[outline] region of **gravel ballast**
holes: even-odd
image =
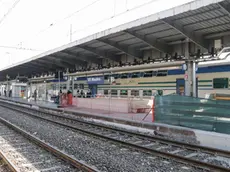
[[[11,110],[1,107],[0,108],[0,116],[32,134],[50,144],[62,150],[80,160],[85,161],[87,164],[96,166],[100,171],[107,171],[111,172],[122,171],[135,172],[139,171],[144,172],[154,172],[152,171],[161,172],[168,172],[199,171],[204,171],[197,169],[179,163],[173,162],[159,158],[154,157],[148,154],[138,152],[134,150],[128,149],[123,146],[116,145],[108,141],[95,138],[75,132],[53,124],[52,123],[33,118]]]

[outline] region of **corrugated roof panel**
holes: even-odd
[[[186,38],[181,34],[175,34],[177,35],[172,35],[164,38],[160,38],[160,40],[162,40],[166,42],[173,41],[175,41],[180,40]]]
[[[176,30],[172,29],[168,30],[167,30],[156,33],[145,35],[147,36],[151,36],[157,38],[166,36],[171,35],[178,34],[178,32]]]
[[[143,30],[143,29],[152,27],[156,26],[157,28],[158,25],[162,25],[163,24],[162,21],[157,21],[153,22],[143,25],[130,29],[133,31]]]
[[[172,37],[166,38],[163,40],[167,43],[165,44],[168,44],[172,42],[184,40],[186,37],[185,36],[181,34],[182,35],[176,35]]]
[[[139,42],[141,42],[139,39],[135,38],[131,39],[128,39],[123,41],[117,42],[120,44],[131,44]]]
[[[148,45],[143,43],[144,42],[140,42],[138,43],[137,41],[137,43],[130,45],[129,48],[133,48],[138,50],[145,47],[148,47]]]
[[[79,53],[84,51],[84,50],[76,46],[74,47],[72,47],[66,50],[71,52],[73,51],[74,52],[79,52]]]
[[[103,43],[98,41],[94,41],[86,44],[83,45],[89,46],[95,48],[107,45]]]
[[[116,51],[116,48],[110,46],[106,44],[104,46],[98,47],[96,48],[102,51],[105,51],[103,50],[108,51]]]
[[[146,28],[142,30],[137,31],[138,34],[144,35],[153,33],[160,32],[164,30],[169,29],[169,28],[166,24],[163,24],[155,26],[148,28]]]
[[[199,22],[203,20],[206,20],[210,18],[211,18],[215,17],[209,14],[211,13],[207,12],[204,14],[202,14],[194,16],[189,17],[185,19],[182,19],[181,22],[183,22],[185,24],[194,23],[195,22]]]
[[[129,34],[125,33],[121,35],[116,37],[115,37],[108,39],[115,42],[119,42],[124,40],[133,39],[133,36]]]
[[[198,27],[194,26],[194,31],[197,32],[202,32],[208,29],[208,28],[212,28],[223,27],[223,25],[225,25],[229,23],[229,21],[226,22],[226,21],[213,20],[212,22],[207,22],[205,25],[204,23],[202,27]]]
[[[126,34],[123,32],[118,32],[104,37],[102,38],[106,39],[111,39],[121,36]]]
[[[201,30],[196,31],[197,33],[208,34],[215,32],[223,31],[227,29],[228,28],[229,30],[230,26],[230,23],[223,25],[218,25],[214,27],[208,27]]]
[[[209,12],[216,9],[217,8],[219,8],[215,5],[209,5],[211,6],[206,7],[208,6],[192,11],[190,11],[177,15],[178,16],[174,16],[172,17],[176,20],[185,19],[194,15],[198,15],[206,12]]]

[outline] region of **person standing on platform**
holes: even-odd
[[[12,90],[10,90],[9,93],[9,97],[13,96],[12,95]]]
[[[4,91],[4,96],[6,97],[7,96],[6,93],[6,88]]]
[[[34,94],[34,100],[36,103],[37,97],[37,89],[35,89]]]
[[[48,101],[48,90],[46,90],[46,101]]]

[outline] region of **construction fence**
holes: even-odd
[[[230,134],[230,101],[203,99],[183,96],[175,95],[170,95],[166,96],[156,96],[154,104],[155,104],[154,110],[155,114],[155,122],[163,123],[180,126],[198,129],[209,131],[214,131],[216,132]]]

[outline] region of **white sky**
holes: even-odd
[[[136,19],[168,9],[194,0],[0,0],[0,61],[1,59],[0,69],[29,58],[35,55],[43,52],[63,45],[70,42],[70,31],[72,27],[72,39],[73,41],[103,30],[123,24]],[[16,2],[17,3],[14,8],[12,8]],[[23,50],[19,48],[27,48]],[[10,47],[17,47],[15,48],[8,48]],[[12,10],[8,13],[11,8]]]

